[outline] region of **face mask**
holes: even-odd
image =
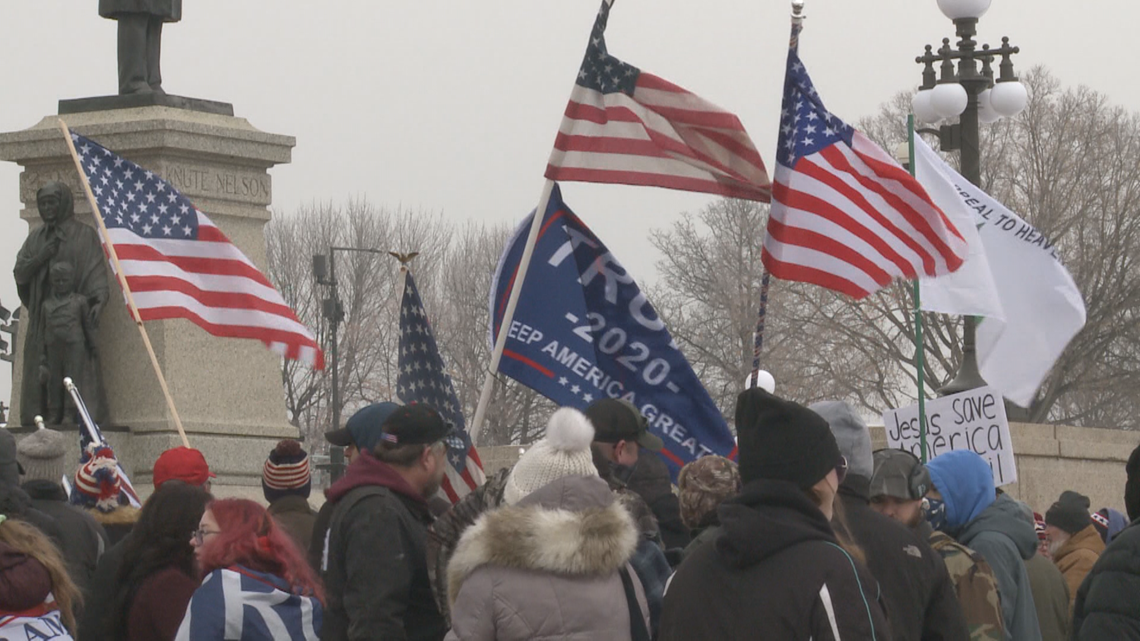
[[[931,498],[923,498],[923,509],[926,519],[934,530],[943,531],[947,525],[946,518],[946,506],[943,500]]]

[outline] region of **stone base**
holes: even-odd
[[[58,102],[58,111],[60,115],[142,107],[159,106],[230,116],[234,115],[232,104],[217,101],[177,96],[161,93],[145,93],[141,94],[118,95],[62,100]]]
[[[270,166],[289,162],[295,138],[258,131],[247,120],[201,107],[209,101],[191,101],[179,109],[169,105],[190,99],[152,95],[116,96],[61,102],[61,112],[72,111],[65,119],[71,128],[167,179],[213,221],[260,269],[265,270],[264,226],[270,217],[271,189]],[[298,436],[298,430],[287,422],[279,358],[258,341],[217,338],[187,320],[148,321],[145,325],[191,446],[200,449],[219,476],[216,485],[224,496],[226,487],[249,488],[258,487],[262,464],[277,440]],[[181,444],[137,327],[129,317],[114,277],[107,271],[112,294],[102,316],[97,341],[108,405],[108,425],[129,426],[129,432],[105,431],[140,492],[149,487],[152,464],[162,450]],[[40,224],[35,199],[37,189],[49,181],[60,181],[72,187],[78,220],[92,225],[91,211],[55,116],[49,116],[28,130],[0,134],[0,159],[18,162],[23,168],[20,178],[21,217],[33,227]],[[21,413],[19,393],[25,356],[22,332],[15,341],[11,424],[19,424]],[[101,105],[119,108],[97,111],[89,110]],[[141,101],[149,106],[130,106]]]

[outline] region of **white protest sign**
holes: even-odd
[[[928,460],[949,451],[968,449],[978,454],[989,463],[993,473],[995,486],[1003,486],[1017,481],[1014,453],[1002,396],[989,386],[953,395],[926,401],[927,430],[926,447]],[[889,448],[904,449],[921,457],[918,404],[910,406],[884,412],[883,418]]]

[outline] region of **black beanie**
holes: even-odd
[[[739,471],[743,483],[763,479],[790,481],[802,489],[811,488],[839,464],[841,453],[827,421],[814,412],[794,402],[779,398],[760,388],[750,388],[739,395],[736,410],[736,425],[739,449]]]
[[[1072,535],[1077,533],[1088,527],[1092,522],[1089,511],[1091,503],[1089,498],[1073,491],[1064,491],[1058,500],[1047,511],[1045,517],[1046,524],[1056,527]]]

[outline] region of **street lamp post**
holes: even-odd
[[[930,124],[937,124],[943,120],[958,117],[958,123],[940,125],[938,130],[922,130],[938,134],[941,149],[945,151],[957,150],[960,154],[961,174],[976,187],[981,183],[979,122],[992,123],[1002,117],[1014,117],[1023,110],[1027,101],[1027,91],[1014,74],[1011,56],[1019,52],[1019,48],[1009,44],[1009,39],[1003,37],[1001,47],[992,50],[987,43],[979,52],[975,39],[979,19],[988,9],[992,0],[938,0],[939,9],[953,21],[958,39],[955,49],[951,47],[949,38],[943,39],[942,47],[935,53],[928,44],[923,55],[916,58],[917,63],[924,65],[922,86],[913,98],[912,108],[917,120]],[[975,318],[966,316],[963,334],[963,359],[956,377],[938,392],[947,395],[981,387],[986,384],[977,366]],[[997,56],[1001,57],[998,76],[994,78],[992,63]],[[939,62],[939,71],[935,71],[934,64]]]
[[[341,424],[341,407],[339,383],[339,355],[338,344],[339,326],[346,316],[340,299],[335,267],[335,256],[337,251],[382,254],[386,254],[382,250],[359,248],[330,246],[328,255],[318,254],[313,256],[313,274],[318,284],[328,287],[329,294],[322,302],[322,316],[331,323],[330,351],[331,363],[331,384],[332,429],[339,429]],[[330,448],[328,465],[331,478],[334,482],[340,478],[345,468],[343,448],[334,446]]]

